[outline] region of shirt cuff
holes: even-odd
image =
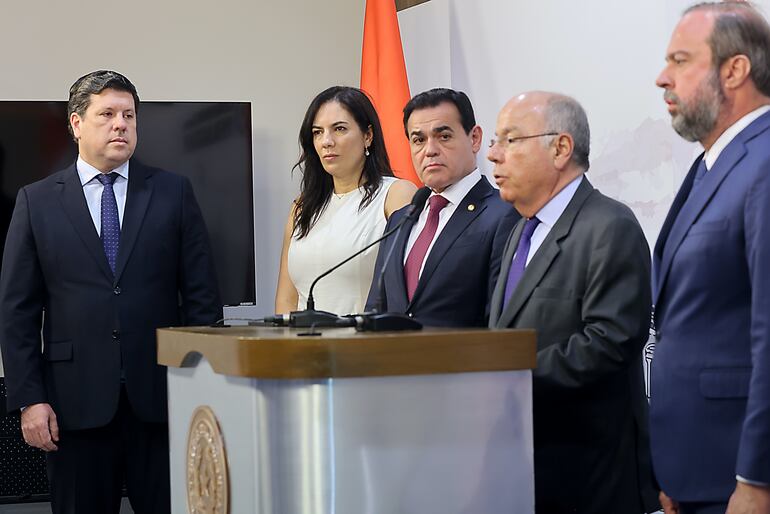
[[[739,482],[750,485],[755,486],[762,487],[766,487],[770,486],[770,484],[747,479],[739,475],[736,475],[736,480]]]

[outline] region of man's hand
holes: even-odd
[[[665,514],[679,514],[679,504],[674,500],[670,498],[662,491],[660,491],[659,496],[659,500]]]
[[[56,451],[58,448],[55,443],[59,441],[59,430],[55,413],[48,403],[39,403],[28,406],[22,411],[21,418],[21,426],[24,439],[28,445],[47,451]]]
[[[770,514],[770,487],[752,485],[741,482],[737,482],[736,488],[730,498],[726,514]]]

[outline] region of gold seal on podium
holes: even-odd
[[[229,514],[229,486],[226,454],[221,433],[218,422],[211,408],[207,406],[199,406],[193,413],[188,436],[187,455],[187,483],[188,513],[193,514]]]

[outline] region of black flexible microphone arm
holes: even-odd
[[[385,232],[382,236],[328,270],[317,277],[312,283],[309,290],[307,299],[306,310],[315,310],[313,290],[318,281],[370,248],[387,238],[400,229],[403,224],[408,220],[412,219],[421,212],[431,192],[429,188],[423,187],[414,194],[409,211],[405,217],[393,228]]]
[[[412,203],[413,207],[395,229],[400,231],[406,223],[416,221],[422,211],[427,200],[432,191],[427,187],[423,187],[415,193],[415,197]],[[396,241],[394,240],[387,253],[383,262],[377,281],[377,299],[374,308],[374,313],[381,313],[383,310],[384,296],[383,291],[385,272],[390,261],[396,245]],[[420,197],[416,197],[419,193]]]
[[[385,271],[394,251],[398,237],[392,242],[383,262],[377,281],[377,299],[373,310],[375,313],[379,313],[383,312],[384,296],[383,291]],[[399,232],[410,218],[408,215],[397,225],[396,230]]]

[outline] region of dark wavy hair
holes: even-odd
[[[307,235],[328,203],[333,192],[333,177],[324,169],[313,142],[312,126],[319,109],[328,102],[337,102],[347,110],[364,134],[371,127],[373,136],[369,151],[369,156],[365,158],[364,166],[359,185],[363,185],[364,193],[359,210],[370,203],[381,184],[382,176],[393,176],[382,133],[381,125],[376,110],[367,95],[360,89],[343,86],[334,86],[323,91],[315,97],[308,108],[300,129],[299,140],[302,155],[291,170],[299,168],[303,175],[300,194],[295,202],[294,223],[294,234],[299,240]]]

